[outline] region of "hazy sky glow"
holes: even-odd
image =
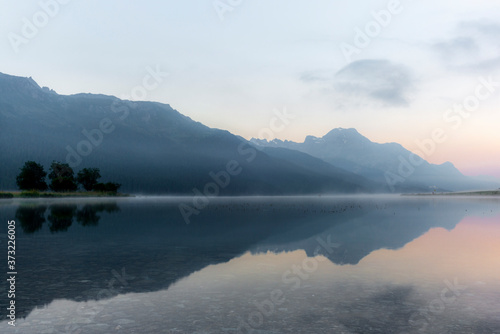
[[[410,150],[422,150],[416,142],[427,141],[429,150],[423,157],[436,164],[451,160],[465,174],[488,174],[500,177],[500,43],[500,2],[488,0],[426,0],[376,1],[346,0],[342,1],[320,0],[240,0],[147,1],[138,2],[81,0],[1,1],[0,73],[32,77],[42,86],[47,86],[62,94],[86,92],[128,97],[147,74],[147,67],[170,73],[158,88],[148,92],[145,99],[167,103],[184,114],[211,127],[223,128],[247,138],[257,137],[263,128],[267,128],[276,111],[285,109],[296,117],[281,131],[274,131],[277,138],[302,141],[306,135],[322,136],[335,127],[353,127],[375,142],[398,142]],[[442,129],[439,142],[428,143],[436,129]],[[465,108],[453,109],[455,104],[465,104]],[[38,31],[28,29],[32,23]]]

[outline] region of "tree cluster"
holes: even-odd
[[[45,180],[47,174],[42,165],[34,161],[27,161],[21,169],[21,171],[16,178],[16,182],[20,190],[28,190],[45,191],[49,189],[55,192],[72,192],[77,191],[80,184],[86,191],[108,192],[116,193],[121,185],[117,183],[110,182],[104,183],[97,182],[101,177],[99,168],[85,168],[79,171],[75,177],[73,169],[68,164],[55,161],[51,163],[48,176],[50,183],[48,186]]]

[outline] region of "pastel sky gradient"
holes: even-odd
[[[122,97],[142,82],[147,67],[158,67],[170,74],[158,88],[149,92],[145,99],[167,103],[184,114],[211,127],[223,128],[246,138],[257,137],[261,129],[268,127],[274,111],[285,109],[296,117],[284,130],[274,133],[277,138],[303,141],[306,135],[322,136],[335,127],[355,128],[374,142],[398,142],[412,151],[419,150],[417,142],[427,141],[438,128],[446,135],[424,159],[434,163],[452,162],[464,173],[470,175],[486,174],[500,176],[500,2],[488,0],[407,0],[373,1],[351,0],[254,0],[128,1],[66,0],[56,8],[49,6],[54,12],[43,27],[15,51],[10,40],[14,33],[21,37],[24,20],[43,19],[41,4],[54,4],[56,0],[1,1],[0,73],[31,77],[42,86],[48,86],[60,94],[71,94],[83,92],[100,93]],[[463,103],[469,103],[470,112],[459,114],[448,109]],[[348,44],[358,48],[349,58],[342,50]],[[223,3],[231,9],[221,14],[214,7],[215,3]],[[499,84],[485,89],[480,78]],[[363,41],[358,32],[367,30],[372,37]],[[474,106],[474,96],[478,90],[483,98]],[[380,24],[375,24],[374,15],[379,17]]]

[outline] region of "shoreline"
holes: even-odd
[[[104,197],[135,197],[132,195],[123,193],[101,192],[65,192],[57,193],[53,192],[21,191],[0,191],[0,199],[17,198],[76,198],[81,197],[81,198]]]
[[[54,192],[12,191],[0,191],[0,199],[25,198],[93,198],[114,197],[118,198],[147,197],[153,197],[193,198],[193,196],[183,195],[155,195],[133,194],[123,193],[101,192],[62,192],[58,193]],[[438,196],[442,197],[455,196],[500,196],[500,188],[499,190],[481,191],[452,192],[444,193],[412,193],[390,194],[381,193],[377,194],[330,194],[296,195],[251,195],[221,196],[207,197],[210,198],[222,198],[229,197],[233,198],[242,197],[315,197],[338,197],[340,196],[351,197],[359,195],[374,195],[411,196],[425,197],[430,196]]]
[[[500,190],[492,190],[488,191],[473,191],[459,192],[437,193],[420,193],[406,194],[402,194],[402,196],[500,196]]]

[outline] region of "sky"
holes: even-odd
[[[408,0],[372,1],[350,0],[193,0],[189,1],[157,0],[132,1],[60,0],[14,1],[0,0],[0,72],[33,78],[40,86],[47,86],[60,94],[97,93],[131,99],[157,101],[169,104],[183,114],[210,127],[225,129],[248,139],[272,134],[276,138],[301,141],[308,135],[320,137],[337,127],[354,128],[371,140],[379,143],[397,142],[433,163],[451,162],[466,175],[500,175],[500,42],[500,2],[488,0]],[[284,121],[275,122],[279,114]]]

